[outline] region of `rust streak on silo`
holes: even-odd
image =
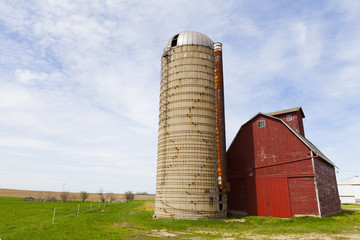
[[[224,98],[223,75],[222,50],[222,43],[214,43],[214,59],[215,81],[215,85],[216,107],[216,138],[217,148],[218,174],[218,183],[221,190],[225,192],[229,190],[229,186],[227,182],[227,176],[226,171],[227,173],[226,158],[226,150],[225,127]]]

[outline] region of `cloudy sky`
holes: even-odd
[[[235,0],[231,1],[199,0],[170,1],[166,0],[76,0],[47,0],[38,1],[0,0],[0,188],[39,190],[97,192],[101,187],[107,192],[121,193],[128,190],[155,193],[158,112],[160,71],[160,60],[163,47],[174,34],[187,30],[199,31],[223,43],[227,142],[228,146],[241,125],[258,112],[270,112],[302,105],[306,117],[304,121],[306,137],[311,141],[338,166],[338,180],[360,174],[360,1],[258,0]]]

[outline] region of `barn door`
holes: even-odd
[[[290,218],[291,216],[290,204],[288,186],[287,178],[264,178],[260,179],[256,179],[257,208],[257,216],[266,216],[281,217]]]

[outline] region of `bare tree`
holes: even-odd
[[[106,200],[108,196],[105,194],[103,188],[101,188],[97,194],[98,194],[101,201],[102,202],[104,203]]]
[[[77,198],[75,194],[72,194],[71,197],[70,201],[75,201]]]
[[[82,201],[85,202],[85,200],[89,197],[89,193],[88,193],[85,191],[81,191],[80,196]]]
[[[131,191],[127,191],[126,193],[125,191],[125,196],[127,201],[131,201],[134,200],[134,195]]]
[[[53,202],[57,201],[57,197],[54,195],[52,195],[48,194],[45,200],[45,201],[49,202]]]
[[[110,202],[114,202],[116,199],[116,195],[114,193],[110,192],[111,193],[107,193],[107,198],[109,198]]]
[[[63,186],[62,190],[63,189],[60,195],[60,199],[64,202],[68,201],[69,199],[70,201],[70,192],[66,191],[65,188],[65,182],[63,182]]]
[[[64,191],[60,194],[61,201],[62,200],[64,202],[68,201],[69,199],[70,201],[70,192]]]

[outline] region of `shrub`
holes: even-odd
[[[26,197],[22,200],[25,201],[35,201],[35,199],[33,197],[29,196],[30,197]]]
[[[53,195],[51,195],[49,194],[46,198],[45,202],[46,201],[49,202],[53,202],[57,201],[57,197]]]
[[[102,203],[103,201],[103,204],[106,200],[108,196],[104,193],[102,187],[98,193],[99,197]]]
[[[70,200],[71,201],[75,201],[77,198],[75,194],[72,194]]]
[[[70,201],[70,192],[67,192],[65,191],[61,193],[60,196],[61,200],[64,202],[68,201],[69,199]]]
[[[85,191],[81,191],[80,196],[82,201],[85,202],[85,201],[89,196],[89,194]]]
[[[107,197],[108,197],[110,202],[114,202],[116,199],[116,195],[115,194],[110,192],[111,193],[107,193]]]
[[[127,191],[126,193],[125,191],[125,195],[126,201],[130,201],[134,200],[134,195],[131,191]]]
[[[148,195],[148,193],[146,192],[137,192],[136,195]]]

